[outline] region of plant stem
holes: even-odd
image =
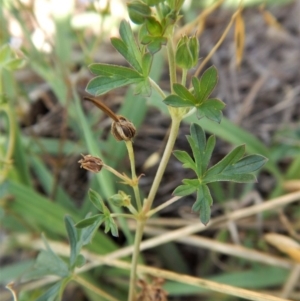
[[[184,87],[185,86],[187,77],[187,69],[182,69],[182,76],[181,83]]]
[[[183,197],[181,196],[176,196],[171,199],[165,202],[159,206],[149,211],[146,215],[148,218],[150,217],[161,210],[176,202],[177,201]]]
[[[129,157],[131,168],[132,178],[134,185],[132,186],[133,188],[134,193],[137,206],[139,213],[142,209],[142,207],[140,195],[138,184],[138,180],[136,175],[135,166],[135,160],[134,155],[133,146],[131,141],[125,141]]]
[[[136,286],[136,274],[138,259],[140,251],[139,252],[140,244],[142,239],[143,231],[145,223],[145,220],[140,220],[137,222],[137,226],[135,235],[134,248],[131,262],[130,275],[130,284],[129,288],[128,301],[132,301],[135,300]]]
[[[146,213],[150,210],[154,199],[160,184],[163,175],[168,162],[172,152],[173,147],[175,143],[178,133],[181,120],[181,117],[175,114],[170,109],[172,120],[171,128],[167,144],[162,158],[156,174],[152,185],[147,199],[145,200],[143,210]]]
[[[173,26],[171,30],[172,30],[171,34],[169,34],[169,37],[167,45],[168,60],[169,66],[170,81],[170,85],[171,93],[173,93],[173,84],[177,82],[176,73],[176,68],[175,55],[173,43],[173,38],[172,34],[173,30]]]
[[[111,167],[105,164],[103,164],[103,168],[104,168],[118,177],[124,181],[125,183],[130,184],[129,182],[131,182],[131,179],[130,179],[126,176],[123,175]]]

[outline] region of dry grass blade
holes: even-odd
[[[196,77],[198,76],[203,68],[210,59],[214,54],[223,42],[225,39],[229,31],[232,26],[239,11],[238,11],[234,13],[229,23],[225,29],[222,35],[218,41],[211,50],[205,58],[197,69],[194,75]]]
[[[219,252],[228,255],[246,259],[247,260],[254,261],[275,266],[282,267],[290,270],[293,266],[293,262],[282,258],[273,256],[269,254],[261,252],[238,245],[220,242],[215,240],[204,237],[191,235],[191,236],[180,237],[175,240],[184,244],[207,249]],[[145,226],[145,233],[152,235],[160,235],[166,232],[168,230],[164,230]]]
[[[300,263],[300,244],[294,240],[284,235],[282,235],[275,233],[270,233],[264,236],[267,242],[275,247],[282,252],[286,254],[295,261]]]
[[[242,9],[239,9],[235,19],[235,31],[234,35],[236,54],[236,63],[238,67],[240,67],[243,56],[245,40],[245,26],[242,14]]]
[[[197,23],[198,23],[197,28],[197,37],[201,37],[200,36],[203,31],[205,27],[205,24],[206,18],[218,8],[219,8],[224,1],[225,0],[221,0],[217,1],[213,4],[203,10],[202,12],[196,19],[189,23],[184,26],[177,31],[175,39],[179,40],[181,36],[185,34],[187,35],[191,34],[192,31]]]
[[[279,30],[283,30],[283,28],[279,22],[277,20],[270,12],[265,10],[264,5],[263,5],[261,6],[260,7],[260,12],[262,13],[264,20],[266,23],[266,24]]]

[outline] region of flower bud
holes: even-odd
[[[198,40],[195,36],[190,38],[186,37],[188,36],[183,36],[179,41],[176,50],[176,64],[180,67],[184,69],[190,69],[196,65],[198,61],[199,44]]]
[[[113,121],[112,125],[111,126],[111,131],[116,140],[121,141],[121,140],[128,141],[132,140],[134,137],[136,133],[136,130],[133,124],[124,117],[122,116],[118,116],[118,121]]]
[[[128,195],[122,191],[118,191],[118,194],[116,194],[110,197],[109,200],[112,204],[118,207],[129,207],[131,203],[131,199],[130,195]]]
[[[92,156],[93,155],[83,155],[82,154],[83,158],[77,162],[81,164],[80,168],[83,168],[89,171],[96,173],[100,172],[103,166],[103,162],[100,158]]]

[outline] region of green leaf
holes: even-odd
[[[252,174],[248,173],[250,174],[225,174],[221,173],[221,174],[205,176],[204,180],[203,178],[203,183],[210,183],[220,181],[230,181],[238,183],[250,183],[257,182],[257,181],[256,177]]]
[[[120,54],[124,56],[125,59],[129,62],[132,67],[142,74],[142,57],[141,52],[137,44],[130,26],[129,23],[123,20],[120,25],[120,31],[119,29],[120,35],[122,40],[121,40],[117,38],[112,38],[111,41],[112,44]]]
[[[48,275],[55,275],[61,277],[67,277],[69,274],[69,269],[66,263],[58,256],[53,252],[45,238],[43,236],[43,240],[45,244],[46,248],[46,250],[41,250],[41,251],[38,255],[32,270],[25,275],[26,279],[34,279],[42,277]]]
[[[183,99],[189,101],[194,104],[196,104],[196,98],[194,96],[187,88],[180,84],[176,83],[174,84],[173,85],[173,89],[176,94]]]
[[[256,154],[252,155],[246,156],[237,162],[233,164],[228,166],[224,171],[223,173],[230,174],[234,174],[241,173],[241,174],[254,172],[255,171],[259,169],[267,162],[267,158],[264,158],[266,157],[259,155]]]
[[[131,84],[139,83],[145,79],[141,76],[136,78],[125,78],[117,76],[112,76],[114,77],[96,77],[91,80],[88,84],[86,88],[86,91],[91,94],[97,96],[104,94],[116,88],[117,88]]]
[[[151,15],[151,10],[149,6],[139,1],[134,1],[132,2],[127,4],[129,16],[132,22],[136,24],[142,24],[146,21],[145,20],[146,17]]]
[[[197,107],[197,116],[199,119],[203,117],[204,116],[209,119],[216,122],[220,123],[223,115],[222,113],[222,109],[225,107],[225,103],[218,99],[210,99],[205,101],[201,104],[201,105]]]
[[[191,185],[185,184],[187,185],[181,185],[176,188],[173,192],[173,195],[180,196],[186,196],[191,194],[197,190],[197,187]]]
[[[172,95],[167,96],[163,101],[165,104],[170,106],[177,107],[189,107],[194,106],[194,103],[190,101],[185,100],[180,97],[176,95],[170,94]]]
[[[192,80],[192,81],[194,88],[194,92],[196,96],[198,104],[200,104],[207,99],[214,89],[218,81],[218,77],[217,70],[215,66],[212,66],[206,70],[201,77],[199,82],[195,77]]]
[[[83,228],[96,224],[98,224],[98,228],[101,223],[102,223],[104,219],[104,215],[102,214],[98,214],[91,217],[86,218],[78,222],[75,226],[80,229]]]
[[[114,76],[122,78],[131,79],[141,78],[141,74],[131,68],[120,66],[115,65],[98,63],[94,63],[89,65],[89,69],[93,74],[106,77],[112,77]]]
[[[100,64],[90,64],[89,68],[93,74],[98,75],[98,76],[94,78],[89,82],[87,86],[86,91],[94,95],[100,95],[105,93],[113,89],[127,85],[131,84],[138,83],[145,80],[143,76],[136,71],[130,68],[126,67],[106,64]]]
[[[151,36],[161,36],[163,32],[163,29],[160,23],[153,17],[148,17],[146,20],[146,26],[147,30]]]
[[[213,135],[209,137],[206,143],[206,146],[203,157],[202,158],[202,170],[205,171],[208,167],[208,165],[210,161],[212,154],[213,151],[215,147],[216,139],[214,135]]]
[[[99,194],[95,191],[93,189],[89,189],[89,193],[88,191],[89,198],[93,205],[101,212],[105,211],[104,210],[104,204],[103,200]]]
[[[205,185],[202,185],[198,188],[197,193],[197,198],[192,208],[192,210],[196,212],[200,211],[200,218],[201,222],[205,225],[209,222],[210,218],[211,212],[210,208],[213,202],[210,192],[209,188]]]
[[[70,216],[65,216],[64,220],[68,235],[70,246],[70,266],[72,270],[75,266],[76,259],[80,250],[80,247],[78,247],[78,239],[79,241],[78,233],[73,221]]]
[[[190,128],[191,136],[193,139],[195,143],[195,145],[203,154],[206,146],[206,137],[204,132],[201,126],[197,124],[193,123]]]
[[[174,156],[181,162],[183,163],[183,167],[185,168],[189,168],[195,171],[196,173],[196,165],[194,161],[188,153],[184,151],[176,150],[177,151],[173,151]]]
[[[80,238],[83,246],[84,246],[90,243],[91,242],[99,227],[102,223],[104,220],[104,219],[103,215],[99,215],[98,214],[98,218],[97,218],[94,223],[90,224],[82,229],[81,232]],[[102,217],[100,218],[99,216],[100,216]]]
[[[163,37],[154,37],[148,36],[143,38],[143,43],[147,44],[147,48],[150,53],[153,54],[154,54],[160,50],[163,45],[166,45],[167,41],[167,38]],[[148,43],[144,43],[147,41],[148,38]]]
[[[207,173],[205,178],[218,174],[222,173],[227,167],[235,163],[242,158],[245,152],[245,145],[241,145],[235,148],[229,153],[220,161],[215,165],[209,169]]]
[[[193,155],[196,165],[196,170],[194,170],[199,178],[201,178],[203,173],[202,166],[202,158],[203,154],[199,149],[195,141],[192,136],[188,136],[188,135],[186,136],[192,150]]]

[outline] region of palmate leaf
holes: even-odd
[[[214,89],[218,81],[218,77],[217,70],[213,65],[205,71],[199,81],[196,77],[192,77],[193,90],[192,94],[187,88],[182,85],[177,83],[173,84],[173,89],[175,94],[172,94],[165,98],[164,103],[167,105],[175,107],[194,107],[196,110],[198,119],[205,117],[216,122],[220,123],[223,115],[222,112],[226,104],[217,98],[207,99]]]
[[[212,204],[212,198],[207,184],[218,181],[231,181],[241,183],[247,183],[256,181],[256,177],[252,174],[263,166],[267,160],[266,158],[260,155],[251,155],[243,157],[245,152],[245,146],[241,145],[235,148],[220,161],[212,167],[207,170],[216,142],[215,136],[211,136],[206,140],[205,132],[202,129],[198,124],[192,124],[190,131],[192,136],[187,136],[188,141],[192,150],[194,159],[189,156],[188,153],[181,151],[175,151],[174,155],[182,162],[184,167],[193,169],[197,175],[197,179],[183,179],[183,185],[178,186],[174,191],[173,194],[179,196],[186,196],[197,191],[197,199],[193,207],[193,211],[200,211],[200,219],[205,225],[209,221],[210,215],[210,207]]]

